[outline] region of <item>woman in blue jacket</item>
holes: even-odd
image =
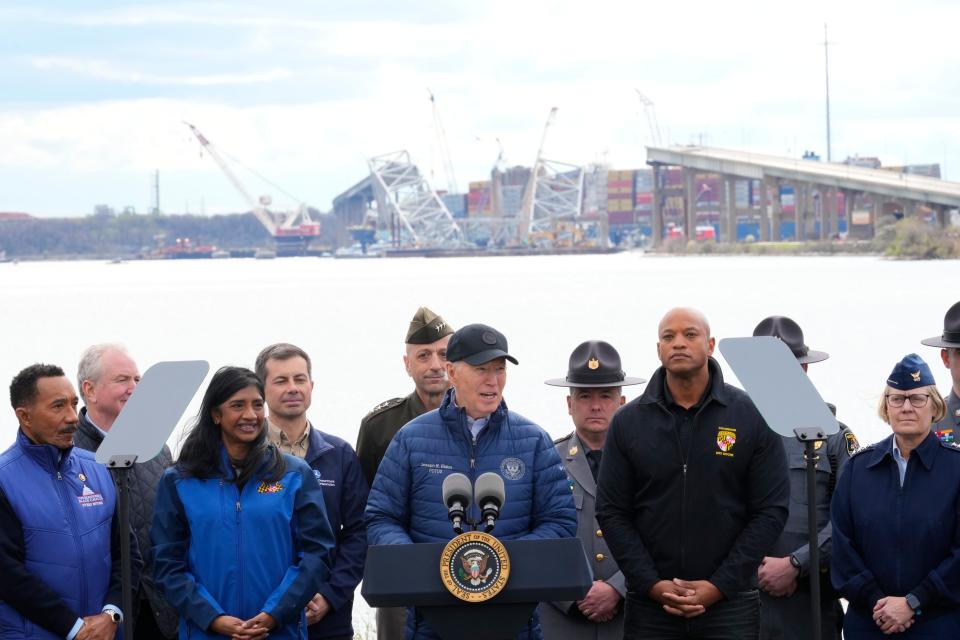
[[[334,538],[327,519],[321,489],[311,469],[301,460],[280,453],[266,440],[263,385],[253,372],[239,367],[224,367],[215,373],[204,396],[196,424],[184,442],[177,465],[167,470],[159,485],[152,536],[156,561],[156,579],[166,598],[180,613],[180,638],[265,638],[307,638],[303,609],[326,576]]]
[[[928,366],[916,354],[910,354],[898,363],[888,378],[878,413],[891,426],[893,434],[881,442],[862,449],[847,461],[845,473],[841,475],[832,502],[832,534],[831,578],[837,591],[850,602],[842,627],[846,640],[862,640],[896,634],[905,638],[960,638],[960,447],[940,441],[930,427],[945,414],[945,405]]]

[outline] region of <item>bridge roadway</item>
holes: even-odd
[[[948,210],[960,208],[960,184],[935,178],[841,164],[767,155],[734,150],[695,146],[674,146],[670,147],[647,147],[647,163],[654,168],[653,240],[656,246],[663,240],[663,198],[660,167],[677,166],[683,168],[684,224],[687,239],[695,237],[696,215],[694,181],[697,174],[719,174],[725,187],[721,199],[721,219],[720,242],[728,242],[735,237],[737,214],[760,215],[760,241],[770,241],[772,229],[779,229],[783,214],[778,187],[782,184],[794,185],[796,228],[802,240],[810,238],[813,219],[813,193],[820,193],[824,209],[818,237],[825,240],[837,233],[837,191],[844,192],[845,212],[849,230],[853,210],[858,199],[869,200],[870,218],[867,227],[872,235],[873,226],[886,207],[894,206],[907,215],[915,215],[921,206],[934,210],[939,225],[944,225]],[[734,184],[739,180],[759,180],[761,184],[759,208],[737,209]]]

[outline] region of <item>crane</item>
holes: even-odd
[[[253,214],[264,227],[278,245],[287,245],[301,243],[305,246],[313,238],[319,235],[320,229],[319,223],[313,220],[307,207],[302,202],[296,211],[285,214],[271,212],[268,208],[272,202],[270,196],[264,195],[255,200],[236,176],[222,156],[223,152],[219,150],[193,125],[184,121],[202,147],[217,164],[234,187],[249,205]]]
[[[652,145],[659,147],[661,143],[660,129],[656,115],[654,102],[637,89],[635,89],[640,101],[644,108],[644,111],[650,131],[651,141]]]
[[[534,213],[534,200],[538,173],[542,170],[543,150],[548,131],[555,119],[558,108],[552,107],[542,133],[536,159],[529,178],[524,194],[520,212],[520,221],[518,225],[518,230],[517,240],[521,243],[527,242]]]
[[[446,175],[448,191],[448,193],[458,193],[458,188],[446,136],[434,95],[429,88],[427,89],[432,107],[433,126],[438,142],[439,151]]]

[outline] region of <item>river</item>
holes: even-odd
[[[810,366],[810,376],[824,398],[838,405],[838,417],[852,427],[863,443],[877,441],[889,433],[874,411],[887,374],[900,356],[916,351],[929,362],[942,390],[949,389],[949,377],[936,349],[921,346],[920,339],[941,333],[943,312],[960,297],[960,261],[895,261],[872,257],[770,257],[748,256],[666,257],[624,253],[604,255],[481,258],[336,260],[324,259],[140,261],[118,264],[103,262],[30,262],[0,264],[0,298],[3,302],[0,374],[4,386],[21,367],[39,361],[60,364],[73,379],[81,351],[90,343],[123,342],[143,370],[160,359],[206,359],[213,369],[226,364],[251,366],[260,347],[283,340],[302,346],[312,357],[316,384],[310,416],[314,424],[353,443],[362,416],[383,399],[409,394],[411,386],[402,366],[403,340],[408,322],[419,305],[427,305],[455,326],[482,321],[504,332],[520,365],[510,367],[505,396],[511,408],[538,422],[555,438],[571,431],[563,390],[543,385],[544,379],[564,375],[570,350],[584,339],[605,339],[619,348],[627,374],[648,377],[658,365],[655,349],[657,323],[672,306],[695,306],[706,313],[716,338],[749,335],[759,320],[770,314],[790,315],[803,326],[808,346],[831,353],[831,359]],[[14,438],[17,423],[11,409],[0,411],[0,445],[6,447]],[[198,405],[199,393],[180,426],[188,422]],[[642,392],[643,386],[625,388],[628,399]]]

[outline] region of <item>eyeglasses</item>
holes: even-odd
[[[887,394],[885,397],[887,402],[891,407],[898,408],[903,407],[908,398],[911,405],[915,408],[922,408],[928,403],[930,396],[929,394],[912,394],[908,395],[900,394]]]

